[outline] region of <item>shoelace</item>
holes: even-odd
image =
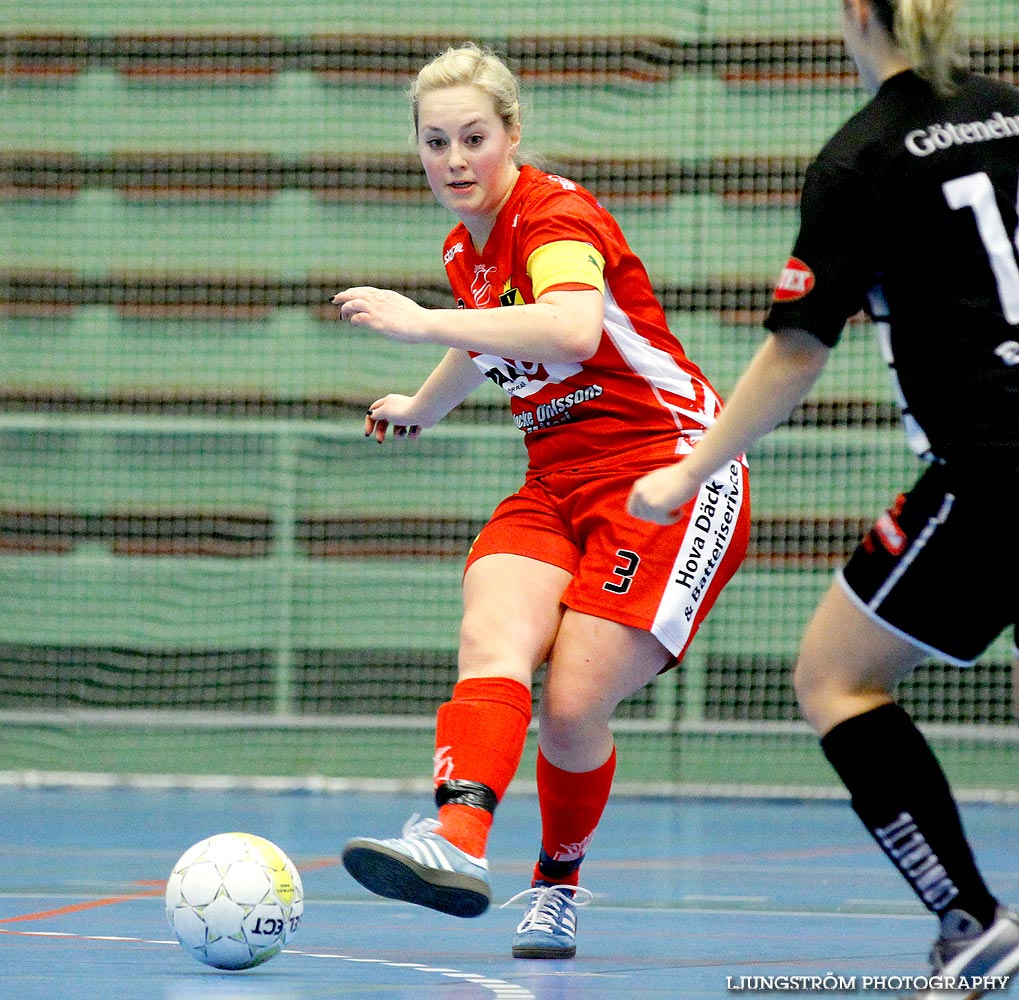
[[[504,908],[521,899],[529,898],[528,910],[516,931],[523,932],[536,929],[551,933],[555,931],[563,908],[570,903],[578,907],[587,905],[593,900],[593,893],[585,888],[578,886],[549,885],[531,887],[514,895],[499,907]]]

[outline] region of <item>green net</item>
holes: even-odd
[[[381,449],[360,433],[364,404],[388,391],[413,391],[443,352],[391,344],[341,327],[326,299],[344,286],[369,282],[403,290],[428,306],[450,302],[438,251],[453,220],[432,198],[412,149],[405,89],[411,73],[448,43],[474,38],[503,53],[525,82],[524,148],[548,167],[583,182],[611,207],[651,274],[676,334],[724,395],[760,343],[760,320],[796,229],[798,191],[811,154],[864,99],[839,38],[839,4],[804,0],[520,3],[457,10],[455,20],[423,2],[175,2],[15,0],[0,31],[0,679],[0,772],[190,775],[305,782],[426,778],[434,713],[454,682],[462,562],[474,533],[524,473],[523,446],[497,390],[488,385],[419,442]],[[619,708],[620,782],[635,788],[832,791],[836,784],[796,709],[788,677],[801,630],[832,574],[873,519],[915,475],[871,328],[854,321],[811,399],[753,452],[754,532],[749,558],[702,629],[685,663]],[[903,699],[939,747],[952,777],[967,794],[1008,794],[1017,763],[1008,646],[1003,638],[967,672],[930,662],[903,686]],[[962,14],[975,68],[1016,80],[1019,10],[1013,0],[971,0]]]

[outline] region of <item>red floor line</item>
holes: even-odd
[[[56,909],[4,918],[0,918],[0,924],[33,921],[59,916],[82,912],[100,907],[146,898],[162,896],[165,891],[166,880],[140,880],[134,884],[156,887],[146,891],[85,901]],[[338,858],[330,857],[312,861],[302,862],[301,871],[317,870],[337,866],[340,862]]]
[[[109,897],[94,900],[90,900],[50,910],[4,918],[0,918],[0,924],[40,920],[52,917],[81,912],[100,907],[131,901],[138,899],[162,896],[165,891],[161,884],[160,888],[132,894]]]

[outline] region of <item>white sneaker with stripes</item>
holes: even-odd
[[[506,906],[526,897],[528,903],[524,918],[517,927],[512,946],[512,954],[515,958],[538,959],[572,959],[576,952],[577,906],[588,905],[593,895],[588,889],[577,886],[539,882],[530,888],[512,897],[502,906]]]
[[[459,917],[475,917],[485,912],[490,903],[491,891],[487,861],[465,853],[437,833],[438,820],[422,819],[415,814],[404,825],[401,838],[388,839],[356,838],[346,844],[342,856],[343,864],[352,877],[372,892],[385,897],[413,903]]]

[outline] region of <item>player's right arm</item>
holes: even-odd
[[[484,376],[466,350],[450,349],[414,395],[389,394],[376,400],[369,406],[365,421],[365,436],[372,436],[380,443],[384,442],[388,428],[392,427],[394,437],[417,437],[420,430],[432,427],[484,382]]]

